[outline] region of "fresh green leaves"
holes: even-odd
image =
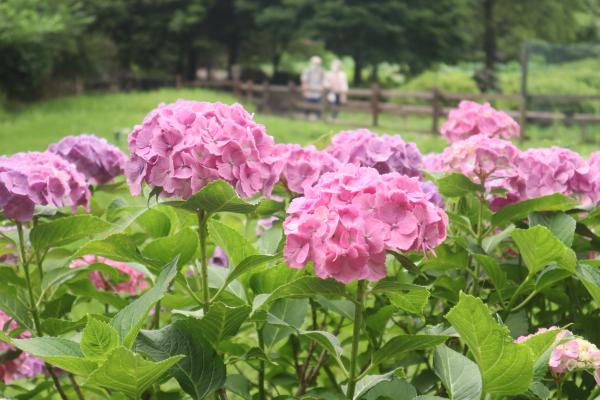
[[[82,333],[80,344],[81,350],[85,357],[89,359],[101,361],[106,359],[107,355],[119,345],[119,339],[117,331],[108,324],[94,318],[89,318],[86,326]]]
[[[518,248],[525,264],[529,271],[530,276],[536,275],[540,271],[546,266],[553,262],[570,272],[574,273],[577,261],[575,253],[556,237],[552,233],[549,229],[544,226],[539,225],[528,229],[515,229],[512,233],[512,237]]]
[[[176,378],[182,389],[196,400],[205,398],[225,383],[225,368],[222,358],[214,351],[212,347],[204,338],[204,331],[199,320],[190,319],[174,320],[174,322],[161,330],[149,331],[142,331],[138,337],[136,349],[150,356],[156,361],[168,360],[172,357],[180,355],[186,356],[170,368],[170,373]]]
[[[218,212],[249,213],[253,212],[258,205],[250,203],[241,199],[231,185],[222,180],[216,180],[204,186],[201,190],[185,201],[167,203],[194,212],[201,210],[210,214]]]
[[[578,203],[569,197],[559,194],[551,194],[553,195],[544,196],[524,201],[506,206],[493,215],[491,221],[494,226],[499,226],[509,222],[521,220],[527,217],[531,212],[548,211],[567,211],[576,207]]]
[[[31,354],[57,367],[69,372],[80,375],[87,376],[96,369],[97,365],[95,361],[85,359],[78,343],[67,339],[50,337],[38,337],[27,339],[15,339],[10,342],[21,350]]]
[[[400,359],[412,351],[425,349],[434,347],[443,343],[450,337],[442,335],[435,335],[419,334],[417,335],[405,335],[395,336],[387,342],[378,350],[373,354],[372,363],[376,365],[393,360],[397,360]]]
[[[429,298],[430,294],[429,290],[421,286],[411,284],[401,283],[392,279],[385,279],[380,281],[373,287],[372,292],[375,293],[381,293],[388,297],[391,303],[395,306],[407,312],[415,314],[422,314],[425,306]]]
[[[446,314],[446,318],[456,330],[468,347],[478,366],[481,374],[483,385],[483,393],[493,395],[516,395],[526,392],[532,380],[534,359],[531,350],[526,346],[513,343],[507,329],[492,318],[488,309],[480,299],[461,293],[459,303]]]
[[[461,354],[451,349],[444,345],[440,345],[435,349],[433,362],[434,366],[434,371],[441,380],[451,400],[472,400],[481,398],[482,386],[482,379],[477,364]]]
[[[153,287],[136,300],[129,304],[113,317],[111,321],[111,325],[118,332],[120,341],[125,347],[130,348],[133,344],[135,338],[151,308],[162,298],[177,273],[177,258],[176,258],[168,264],[164,266]]]
[[[92,215],[75,215],[57,219],[52,221],[36,225],[31,231],[30,236],[30,240],[36,250],[43,253],[52,247],[68,244],[80,239],[93,236],[106,231],[112,227],[112,224]]]
[[[465,176],[458,173],[451,173],[444,176],[436,181],[439,192],[446,197],[460,197],[472,193],[483,192],[484,190],[483,185],[475,183]]]

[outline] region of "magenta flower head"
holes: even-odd
[[[514,163],[519,151],[510,141],[488,137],[481,135],[477,135],[462,141],[457,142],[444,149],[440,157],[439,166],[445,172],[459,172],[480,184],[485,180],[486,186],[498,187],[508,178],[514,176]]]
[[[414,143],[405,143],[400,136],[394,136],[386,135],[380,136],[366,129],[361,129],[352,131],[343,131],[334,136],[332,144],[324,150],[336,158],[343,164],[351,163],[367,167],[372,167],[382,174],[395,172],[412,177],[421,177],[420,171],[422,160],[421,154]]]
[[[295,144],[279,144],[277,149],[281,156],[285,161],[282,174],[288,189],[293,192],[303,194],[306,187],[313,186],[324,173],[333,171],[340,167],[340,162],[335,158],[329,154],[318,150],[312,145],[305,147]]]
[[[48,205],[60,208],[61,207],[70,206],[75,210],[78,205],[88,206],[90,193],[84,177],[73,164],[52,153],[27,152],[25,153],[18,153],[11,156],[0,156],[0,207],[6,217],[18,221],[27,221],[32,219],[35,205]]]
[[[116,261],[99,256],[87,255],[75,260],[71,263],[70,268],[86,267],[93,264],[102,263],[114,268],[124,275],[125,280],[118,282],[111,282],[109,277],[104,275],[101,271],[96,270],[89,273],[89,278],[97,289],[108,291],[127,293],[133,295],[137,294],[144,290],[149,286],[144,274],[125,263]]]
[[[0,379],[6,384],[10,384],[13,380],[33,378],[39,375],[43,372],[44,365],[43,361],[25,352],[15,353],[15,357],[5,357],[5,361],[0,364]],[[0,325],[6,330],[11,331],[18,328],[18,324],[2,311],[0,309]],[[17,350],[11,345],[0,341],[0,352],[9,355]],[[32,337],[30,331],[26,331],[17,336],[23,339]]]
[[[212,180],[223,179],[233,185],[241,196],[250,197],[259,192],[270,196],[273,185],[278,181],[284,161],[277,157],[273,138],[266,134],[264,126],[255,123],[252,116],[239,104],[229,105],[218,103],[198,102],[179,99],[176,103],[161,105],[147,115],[141,125],[137,125],[129,136],[129,149],[132,155],[126,165],[126,173],[132,194],[136,195],[141,193],[141,185],[145,180],[152,188],[161,187],[163,196],[188,198]]]
[[[294,199],[288,209],[288,215],[283,225],[286,240],[284,255],[289,267],[302,269],[309,261],[313,262],[316,274],[323,279],[332,278],[344,283],[360,279],[376,281],[386,276],[385,258],[387,250],[405,251],[420,250],[427,251],[439,245],[445,238],[448,219],[444,211],[432,204],[422,190],[418,180],[396,173],[381,175],[374,169],[348,164],[337,171],[324,174],[314,186],[306,189],[304,196]]]
[[[107,142],[106,139],[87,134],[83,134],[78,136],[67,136],[57,143],[52,144],[48,147],[48,151],[58,155],[76,166],[78,171],[82,173],[86,178],[88,184],[104,184],[110,181],[114,178],[124,173],[124,166],[127,159],[126,155],[117,147]]]
[[[441,133],[450,143],[454,143],[476,135],[482,135],[486,137],[507,139],[520,136],[520,127],[516,121],[505,112],[498,111],[491,107],[489,103],[480,104],[472,101],[463,100],[456,109],[450,111],[448,119],[441,129]]]
[[[587,162],[578,154],[568,149],[557,147],[549,148],[533,148],[521,153],[514,161],[516,174],[507,182],[516,198],[523,200],[556,193],[572,196],[585,202],[590,197],[598,198],[594,191],[594,176],[598,172],[591,170]]]

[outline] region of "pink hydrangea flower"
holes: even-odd
[[[84,176],[76,170],[75,166],[58,156],[48,152],[27,152],[25,153],[18,153],[11,156],[0,156],[0,207],[6,217],[18,221],[27,221],[32,218],[35,205],[47,205],[58,207],[70,206],[75,210],[77,206],[82,205],[87,208],[90,194]]]
[[[510,191],[508,199],[512,201],[519,201],[556,193],[567,195],[578,199],[584,203],[597,202],[599,194],[596,189],[598,172],[593,170],[587,162],[578,154],[568,149],[557,147],[549,148],[533,148],[520,153],[514,160],[515,174],[506,181],[506,188]]]
[[[282,173],[284,179],[287,187],[291,191],[299,194],[303,194],[306,187],[313,186],[322,174],[336,170],[340,165],[339,161],[329,154],[318,150],[312,145],[305,147],[295,144],[283,144],[277,145],[278,151],[285,162]]]
[[[515,160],[519,154],[519,150],[509,141],[478,135],[452,144],[443,151],[441,155],[441,165],[444,172],[459,172],[478,183],[485,182],[488,187],[501,187],[507,179],[515,176],[514,164]]]
[[[0,378],[5,384],[9,384],[14,380],[30,378],[34,378],[43,372],[44,365],[43,361],[25,352],[19,352],[14,346],[0,341],[0,352],[8,352],[15,351],[14,356],[0,365]],[[3,327],[8,323],[8,331],[10,332],[18,327],[17,323],[2,311],[0,309],[0,326]],[[30,332],[26,331],[17,336],[20,338],[27,338],[31,337]]]
[[[239,194],[244,197],[249,197],[259,192],[269,195],[274,184],[278,181],[284,161],[277,155],[273,138],[266,134],[264,126],[255,123],[252,116],[239,104],[229,105],[218,103],[198,102],[179,99],[176,103],[161,105],[147,115],[141,125],[137,125],[129,136],[129,148],[131,156],[125,168],[132,195],[141,194],[141,184],[145,181],[152,187],[162,187],[162,195],[188,198],[212,180],[223,179],[233,185]]]
[[[442,159],[442,154],[434,153],[430,153],[423,156],[422,161],[422,169],[431,173],[445,172],[445,167],[443,157]]]
[[[324,174],[315,186],[306,189],[304,197],[294,199],[288,209],[288,215],[283,225],[286,241],[284,253],[288,265],[293,268],[303,268],[309,260],[313,262],[316,274],[323,279],[332,278],[344,283],[359,279],[378,280],[386,276],[385,260],[386,250],[408,251],[417,250],[427,251],[434,248],[444,240],[446,234],[447,216],[441,209],[433,205],[422,190],[418,180],[396,173],[381,175],[374,169],[348,164],[337,171]]]
[[[441,129],[441,133],[450,143],[454,143],[476,135],[482,135],[486,137],[507,139],[520,136],[520,127],[516,121],[505,112],[498,111],[491,107],[489,103],[480,104],[472,101],[463,100],[456,109],[450,111],[448,119]]]
[[[600,385],[600,350],[592,343],[580,337],[574,337],[569,330],[563,329],[556,336],[553,349],[548,364],[551,371],[555,374],[563,374],[579,370],[593,370],[595,379],[598,385]],[[550,330],[557,330],[561,328],[555,326],[548,328],[540,328],[536,333],[514,339],[516,343],[523,343],[533,337]]]
[[[73,261],[70,266],[72,268],[86,267],[93,264],[100,263],[108,265],[128,276],[128,279],[122,282],[113,283],[99,271],[91,271],[88,276],[96,288],[101,290],[121,292],[134,295],[144,290],[149,286],[144,274],[125,263],[116,261],[99,256],[87,255],[79,259]]]
[[[87,134],[83,134],[78,136],[67,136],[57,143],[52,144],[48,147],[48,151],[58,155],[76,166],[78,171],[82,173],[86,178],[89,184],[104,184],[110,181],[114,178],[124,173],[124,166],[127,159],[126,155],[117,147],[107,142],[106,139]]]
[[[371,167],[383,174],[391,172],[395,172],[412,177],[421,177],[420,171],[422,160],[421,154],[414,143],[406,143],[397,135],[393,136],[387,135],[380,136],[366,129],[361,129],[352,131],[342,131],[333,137],[331,145],[324,150],[333,156],[343,164],[352,163],[360,166]]]

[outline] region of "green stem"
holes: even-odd
[[[526,279],[519,285],[511,297],[507,306],[505,310],[507,314],[510,314],[513,310],[514,303],[515,303],[518,296],[529,281],[530,281],[531,277],[529,274]]]
[[[207,222],[209,215],[202,210],[199,210],[197,214],[198,215],[199,229],[199,233],[201,265],[201,282],[203,301],[203,308],[205,313],[209,310],[210,304],[210,297],[208,283],[208,261],[206,251],[206,241],[208,233],[207,228]]]
[[[347,393],[347,397],[351,399],[353,398],[355,391],[357,379],[357,365],[359,338],[361,329],[365,294],[366,282],[363,280],[359,280],[357,290],[355,310],[354,325],[352,343],[350,366],[350,373]]]
[[[258,380],[258,386],[259,394],[258,398],[261,400],[266,400],[265,381],[265,363],[262,359],[259,361]],[[258,344],[260,349],[264,352],[264,343],[262,334],[262,330],[257,325],[257,330]]]
[[[26,255],[25,242],[22,225],[20,222],[16,223],[18,232],[21,261],[24,272],[26,284],[29,296],[30,306],[30,311],[32,315],[37,336],[43,336],[37,305],[34,297],[30,274],[29,267],[29,262]],[[68,399],[60,383],[60,382],[53,369],[48,363],[45,363],[45,367],[52,379],[56,389],[62,399],[66,400]]]

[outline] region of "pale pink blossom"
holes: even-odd
[[[43,361],[27,353],[19,351],[14,346],[0,341],[0,352],[4,352],[8,359],[0,365],[0,379],[6,384],[10,384],[12,381],[20,379],[28,379],[33,378],[39,375],[43,372],[44,365]],[[19,327],[18,324],[9,316],[0,309],[0,327],[4,327],[9,332]],[[18,335],[18,338],[30,338],[31,334],[28,330]]]

